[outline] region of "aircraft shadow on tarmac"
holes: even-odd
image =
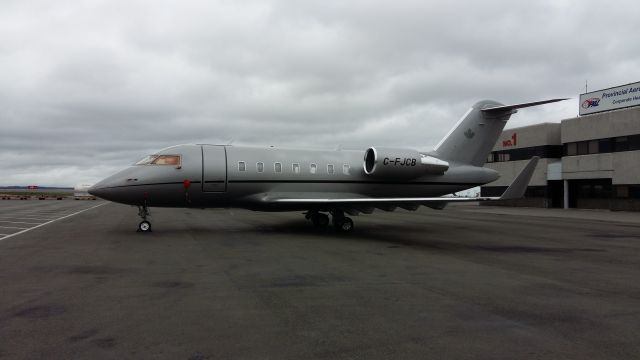
[[[404,225],[400,228],[394,227],[388,228],[376,227],[360,227],[348,234],[337,233],[330,228],[322,229],[312,228],[310,231],[308,223],[292,221],[268,227],[274,232],[295,235],[311,234],[342,241],[373,241],[393,244],[388,247],[396,247],[401,246],[419,248],[440,251],[468,251],[475,252],[480,251],[504,253],[561,253],[584,252],[603,252],[607,250],[592,248],[543,247],[537,246],[477,244],[467,244],[433,238],[434,234],[425,234],[425,226],[421,224],[411,225]],[[445,233],[441,233],[436,236],[450,236]]]
[[[492,244],[484,240],[480,233],[477,239],[467,239],[467,241],[477,241],[473,244],[465,243],[446,239],[457,234],[449,233],[441,228],[435,229],[430,233],[425,233],[425,224],[404,224],[400,227],[392,226],[367,225],[358,227],[348,234],[337,232],[331,227],[321,228],[314,228],[306,221],[292,220],[277,223],[265,224],[258,224],[252,227],[226,227],[214,230],[210,228],[199,227],[184,229],[166,227],[156,233],[170,236],[187,233],[205,237],[215,231],[217,235],[231,234],[238,235],[245,232],[247,236],[242,239],[224,240],[226,244],[233,246],[234,242],[240,242],[244,245],[259,245],[272,240],[264,237],[271,235],[288,235],[309,238],[318,238],[323,241],[349,242],[354,241],[371,241],[389,244],[388,248],[408,247],[433,251],[458,252],[526,253],[551,254],[566,254],[578,252],[606,252],[605,249],[592,248],[552,247],[521,245],[509,245],[500,245]],[[136,233],[136,236],[146,237],[153,234],[146,234]],[[258,239],[249,235],[260,234]],[[458,229],[449,229],[448,231],[454,232]],[[131,231],[122,231],[131,235]]]

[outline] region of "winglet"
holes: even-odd
[[[518,199],[523,197],[540,157],[534,156],[524,168],[518,175],[512,183],[505,191],[499,199],[499,200],[503,200]]]

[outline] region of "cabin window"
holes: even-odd
[[[334,174],[334,165],[332,164],[328,164],[327,167],[327,173],[330,174]]]
[[[294,174],[299,174],[300,172],[300,165],[297,163],[293,163],[292,166],[292,170]]]
[[[263,162],[260,162],[256,163],[256,166],[257,172],[262,173],[264,170],[264,164]]]
[[[311,165],[310,163],[310,173],[312,174],[316,174],[317,170],[317,165],[312,163]]]
[[[238,164],[238,170],[242,172],[246,171],[246,163],[243,161],[239,161]]]
[[[343,174],[345,175],[349,175],[349,172],[350,168],[348,164],[343,164]]]
[[[274,165],[274,171],[277,173],[281,173],[282,171],[282,164],[280,162],[276,162]]]

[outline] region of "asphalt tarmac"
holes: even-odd
[[[426,209],[356,216],[354,233],[338,234],[332,229],[315,229],[298,213],[257,213],[241,210],[152,209],[153,233],[146,234],[135,232],[138,221],[135,208],[109,203],[69,200],[44,202],[0,201],[0,217],[33,215],[46,205],[47,220],[0,238],[0,358],[5,359],[370,359],[631,359],[640,357],[640,214],[582,211],[455,206],[442,211]]]

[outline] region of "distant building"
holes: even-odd
[[[583,116],[563,120],[559,123],[547,123],[505,130],[491,153],[485,166],[497,170],[502,175],[499,180],[481,187],[481,196],[499,196],[513,180],[531,157],[536,155],[541,157],[524,199],[503,202],[503,205],[578,208],[595,208],[640,211],[640,105],[601,112],[592,112]],[[581,101],[581,107],[601,103],[597,92],[581,95],[589,99]],[[625,86],[629,89],[639,88],[637,83],[616,88],[601,90],[602,95],[624,93]],[[622,100],[611,101],[629,105]]]
[[[88,189],[92,187],[93,185],[94,184],[83,183],[79,183],[81,184],[77,184],[74,188],[74,197],[76,200],[81,199],[95,199],[95,196],[92,195],[88,193]]]

